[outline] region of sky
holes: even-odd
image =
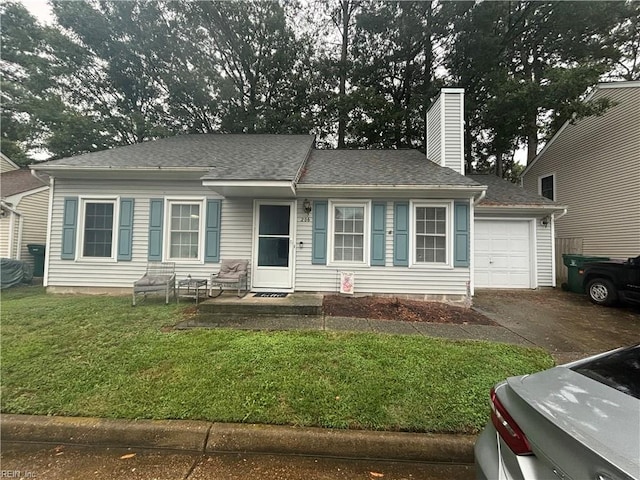
[[[19,0],[30,12],[33,15],[42,23],[51,23],[52,19],[51,8],[48,4],[46,0]]]

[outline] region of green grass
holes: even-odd
[[[133,309],[128,297],[45,295],[41,287],[11,289],[2,293],[1,358],[2,412],[7,413],[133,418],[180,419],[428,432],[477,432],[488,419],[488,391],[494,383],[506,377],[540,370],[552,366],[552,359],[541,350],[483,342],[457,342],[413,336],[316,332],[251,332],[222,329],[208,330],[170,331],[161,327],[174,325],[186,314],[184,305],[167,305],[153,298]]]

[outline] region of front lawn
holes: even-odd
[[[182,419],[427,432],[477,432],[488,419],[488,393],[492,384],[508,376],[536,371],[552,366],[552,360],[544,351],[501,344],[465,341],[455,342],[416,336],[315,332],[252,332],[221,329],[178,331],[162,328],[176,324],[189,311],[185,304],[168,306],[154,298],[132,309],[129,297],[46,295],[41,288],[29,287],[2,291],[1,357],[2,413],[136,418]]]

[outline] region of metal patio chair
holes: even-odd
[[[145,274],[141,278],[134,282],[133,289],[133,298],[132,305],[136,306],[136,296],[141,294],[145,296],[150,293],[157,293],[164,294],[167,305],[171,294],[176,299],[176,289],[175,282],[176,278],[175,271],[175,262],[148,262]]]
[[[225,288],[230,288],[237,289],[237,295],[240,299],[248,293],[248,260],[234,259],[223,259],[218,273],[211,275],[209,296],[214,297],[220,296]],[[214,295],[214,287],[217,287],[218,291]],[[245,292],[241,294],[242,290]]]

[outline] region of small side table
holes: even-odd
[[[208,279],[199,279],[189,277],[178,281],[177,284],[178,289],[177,294],[177,303],[181,297],[194,299],[197,306],[201,295],[206,298],[207,296],[207,291]]]

